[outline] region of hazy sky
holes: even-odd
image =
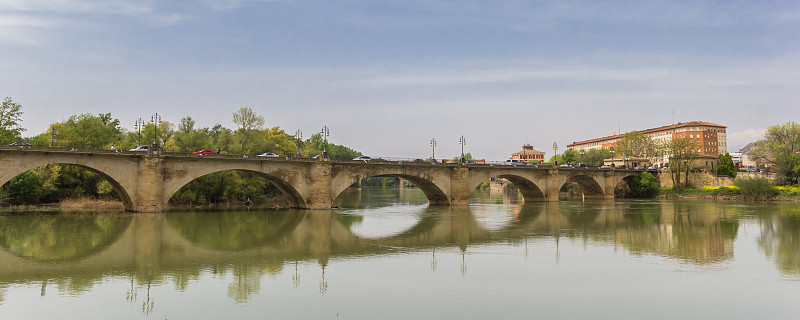
[[[467,137],[466,151],[481,159],[502,160],[528,143],[551,156],[554,140],[562,152],[567,143],[622,132],[671,124],[673,120],[681,122],[700,120],[726,125],[731,152],[762,135],[767,126],[800,119],[800,1],[569,1],[315,0],[257,1],[219,0],[167,1],[143,0],[0,0],[0,96],[9,96],[23,105],[26,136],[43,132],[51,122],[62,121],[73,114],[109,112],[131,130],[136,118],[148,119],[155,111],[172,123],[189,114],[203,127],[219,123],[232,128],[231,113],[247,105],[265,117],[268,127],[279,126],[291,133],[300,128],[307,137],[328,125],[333,143],[348,145],[371,156],[421,157],[430,155],[429,139],[438,140],[437,157],[452,157],[460,153],[459,136]]]

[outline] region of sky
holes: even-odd
[[[431,138],[437,141],[436,158],[460,155],[459,137],[467,139],[463,150],[478,159],[503,160],[527,143],[551,156],[554,141],[561,152],[571,142],[687,121],[706,121],[727,126],[730,152],[762,137],[766,127],[800,119],[800,1],[565,1],[323,0],[175,0],[0,0],[0,94],[22,104],[26,137],[44,132],[49,124],[82,113],[110,113],[131,131],[137,118],[148,120],[155,112],[171,123],[189,115],[202,127],[218,123],[233,129],[232,113],[247,105],[265,118],[267,127],[279,126],[292,135],[299,128],[306,138],[328,126],[332,143],[346,145],[373,157],[429,157]]]

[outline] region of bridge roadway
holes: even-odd
[[[165,154],[159,155],[122,152],[90,152],[48,149],[34,149],[2,148],[0,152],[0,185],[28,170],[50,164],[71,164],[91,169],[106,178],[114,187],[128,211],[143,212],[162,212],[167,209],[169,200],[182,186],[204,175],[225,170],[242,170],[258,173],[276,186],[286,195],[291,207],[307,209],[328,209],[340,193],[353,184],[374,176],[393,176],[408,180],[424,191],[430,205],[467,205],[472,192],[483,182],[495,177],[506,178],[518,187],[526,201],[558,201],[558,192],[565,183],[573,181],[580,185],[587,199],[609,199],[614,197],[614,188],[624,180],[637,175],[639,171],[590,169],[471,164],[467,165],[377,161],[322,161],[306,159],[284,159],[251,157],[179,155]]]

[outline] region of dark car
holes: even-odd
[[[574,165],[573,168],[587,168],[587,165],[582,163],[581,163]]]
[[[211,150],[200,150],[202,151],[193,152],[193,154],[204,155],[213,155],[217,153]]]
[[[627,169],[627,166],[625,165],[620,165],[615,167],[617,168],[615,169]]]
[[[24,142],[16,142],[9,145],[10,146],[15,146],[20,148],[20,149],[24,148],[28,148],[32,147],[32,145],[28,143]]]

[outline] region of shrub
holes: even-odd
[[[741,178],[741,177],[734,180],[734,185],[739,188],[740,192],[745,198],[757,200],[763,200],[768,199],[777,195],[778,191],[772,183],[767,178],[761,177]]]
[[[651,173],[647,172],[642,172],[638,177],[634,177],[629,180],[628,184],[631,192],[631,196],[636,197],[651,197],[656,195],[659,191],[658,183],[655,177]]]

